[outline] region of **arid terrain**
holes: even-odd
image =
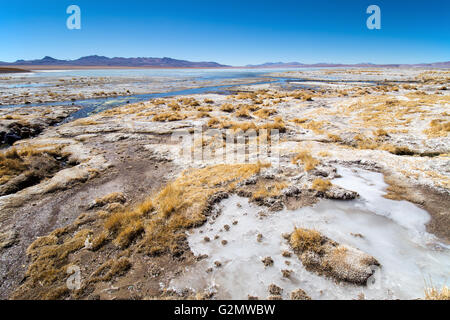
[[[3,75],[0,79],[0,140],[0,299],[426,299],[449,298],[447,286],[450,263],[450,71],[435,69],[388,69],[342,68],[276,72],[254,78],[205,79],[201,84],[191,79],[181,80],[165,77],[154,79],[99,77],[31,78]],[[77,101],[130,95],[129,103],[76,116],[86,106]],[[227,85],[226,92],[206,92],[134,101],[132,95],[172,91]],[[68,284],[76,275],[75,288]]]

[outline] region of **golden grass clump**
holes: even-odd
[[[4,152],[0,152],[0,185],[5,183],[9,181],[13,177],[23,172],[28,168],[26,164],[22,158],[19,154],[16,148],[12,148]]]
[[[430,122],[429,126],[430,127],[423,132],[429,136],[427,137],[445,137],[449,134],[450,130],[450,121],[447,121],[439,119],[435,119]]]
[[[375,130],[373,134],[378,137],[385,137],[389,136],[388,132],[385,130],[381,128],[379,129],[376,130],[376,132]]]
[[[280,195],[282,190],[283,190],[288,187],[288,184],[284,182],[276,182],[270,183],[259,181],[256,186],[256,191],[253,193],[252,198],[256,200],[271,197],[276,197]]]
[[[241,118],[251,118],[249,107],[242,105],[244,106],[240,106],[240,107],[234,114],[236,117]]]
[[[153,117],[153,121],[156,122],[171,122],[176,121],[183,120],[187,117],[186,116],[177,112],[166,112],[164,113],[160,113]]]
[[[435,287],[427,288],[425,290],[425,299],[428,300],[450,300],[450,291],[448,287],[447,286],[443,286],[441,290],[434,288]]]
[[[299,124],[299,125],[304,123],[308,121],[308,119],[306,118],[295,118],[290,121],[297,124]]]
[[[211,128],[217,128],[221,123],[222,122],[218,119],[214,117],[212,118],[208,121],[207,126]]]
[[[336,142],[340,142],[342,141],[341,137],[335,134],[329,133],[327,135],[329,139],[333,142],[338,143]]]
[[[332,154],[330,152],[326,151],[321,151],[317,154],[321,157],[330,157]]]
[[[121,257],[119,260],[111,259],[107,261],[103,264],[93,273],[92,278],[88,280],[91,283],[102,281],[110,281],[114,276],[118,276],[122,275],[131,268],[132,265],[130,260],[125,257]]]
[[[314,180],[312,184],[312,189],[317,191],[324,192],[330,189],[332,185],[332,183],[328,180],[324,180],[322,179],[318,178]]]
[[[261,109],[257,111],[256,110],[253,114],[258,117],[262,119],[266,119],[271,116],[275,114],[276,114],[276,110],[272,109],[270,109],[264,108],[266,109]]]
[[[114,203],[122,203],[126,202],[126,200],[125,195],[121,192],[115,192],[110,194],[109,194],[101,198],[97,198],[95,201],[95,205],[98,206],[103,206],[107,204]]]
[[[275,130],[279,130],[280,133],[282,133],[286,132],[286,125],[282,117],[276,117],[273,122],[269,123],[265,123],[265,124],[258,127],[258,129]]]
[[[293,249],[299,252],[310,251],[316,252],[320,252],[322,247],[322,236],[319,231],[300,228],[295,228],[294,232],[291,235],[289,241]]]
[[[49,289],[45,287],[52,285],[55,281],[64,279],[67,276],[66,271],[68,267],[67,263],[67,259],[69,255],[85,246],[85,240],[92,234],[92,230],[84,229],[75,234],[73,237],[67,237],[67,239],[61,239],[56,235],[56,231],[48,236],[39,238],[32,243],[27,250],[27,254],[30,256],[32,261],[26,274],[29,278],[28,280],[34,285],[38,284],[44,291]]]
[[[197,107],[201,105],[196,99],[191,97],[192,98],[182,98],[178,99],[178,102],[186,106],[195,107]]]
[[[295,99],[297,99],[305,101],[313,101],[312,96],[312,95],[308,93],[303,91],[298,91],[300,92],[295,92],[289,95]]]
[[[235,111],[235,107],[231,104],[230,103],[227,103],[223,104],[220,108],[220,110],[226,112],[231,113]]]
[[[177,102],[173,101],[169,103],[168,106],[171,110],[176,111],[180,111],[181,109],[180,105]]]
[[[323,127],[326,123],[326,121],[318,121],[310,120],[308,121],[299,125],[303,127],[304,128],[310,130],[317,134],[321,134],[325,132],[322,129]]]
[[[253,92],[241,92],[236,95],[236,99],[244,100],[249,99],[255,99],[257,98],[257,94]]]
[[[75,121],[74,120],[73,124],[79,126],[86,126],[97,125],[102,124],[94,120],[88,119],[80,119]]]
[[[316,167],[320,162],[320,161],[314,158],[308,151],[304,150],[302,150],[292,159],[292,163],[297,165],[300,160],[304,166],[305,170],[306,171],[310,171],[316,168]]]

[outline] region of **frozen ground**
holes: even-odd
[[[260,213],[264,208],[249,203],[248,199],[235,196],[221,202],[222,212],[217,219],[212,220],[189,235],[189,244],[195,255],[209,255],[194,267],[188,267],[182,277],[172,280],[173,289],[189,287],[198,291],[211,290],[217,293],[217,298],[230,299],[247,299],[249,295],[267,299],[269,284],[275,284],[283,289],[283,297],[287,299],[292,291],[301,288],[314,299],[355,299],[363,297],[367,299],[416,299],[422,296],[427,283],[432,283],[438,287],[446,284],[450,267],[450,257],[449,248],[439,243],[436,238],[425,231],[425,224],[429,219],[427,212],[406,201],[399,202],[383,198],[385,185],[381,174],[359,169],[355,170],[340,168],[339,172],[343,178],[334,179],[332,183],[360,192],[360,199],[342,203],[338,201],[324,200],[314,206],[292,211],[285,210],[262,217]],[[294,227],[312,228],[339,242],[358,248],[376,258],[383,267],[375,268],[376,272],[367,287],[363,287],[342,283],[337,283],[332,279],[319,276],[306,270],[294,254],[288,258],[282,256],[282,251],[290,251],[290,247],[282,235],[293,231]],[[266,257],[271,257],[274,261],[273,266],[265,267],[261,260]],[[283,277],[282,270],[292,270],[290,278]],[[214,265],[215,260],[221,262],[222,266],[218,268]],[[229,232],[224,229],[225,225],[231,226]],[[259,234],[263,235],[260,243],[257,239]],[[210,242],[205,242],[204,237],[211,238]],[[221,240],[226,240],[228,244],[222,245]]]

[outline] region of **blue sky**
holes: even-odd
[[[198,61],[213,61],[233,65],[257,64],[272,61],[296,61],[305,63],[328,62],[351,63],[365,62],[382,63],[411,63],[445,61],[450,60],[450,0],[409,1],[403,0],[327,0],[302,1],[298,0],[248,0],[206,1],[202,0],[164,1],[142,0],[13,0],[0,0],[0,61],[41,58],[47,55],[62,59],[72,59],[93,54],[129,57],[168,57]],[[66,9],[71,3],[81,7],[82,30],[68,30],[66,26]],[[382,30],[369,30],[366,26],[366,9],[371,3],[381,7]]]

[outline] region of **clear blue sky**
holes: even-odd
[[[146,0],[0,0],[0,61],[41,58],[47,55],[61,59],[72,59],[92,54],[129,57],[168,57],[198,61],[216,61],[220,63],[235,65],[257,64],[272,61],[296,61],[305,63],[326,62],[355,63],[362,62],[385,63],[411,63],[445,61],[450,60],[450,0],[409,1],[405,0],[314,0],[310,1],[294,0],[229,0],[225,1],[207,0],[158,1]],[[82,30],[68,30],[66,26],[66,8],[72,4],[80,5],[82,13]],[[381,8],[382,30],[368,30],[366,26],[366,8],[374,3]]]

